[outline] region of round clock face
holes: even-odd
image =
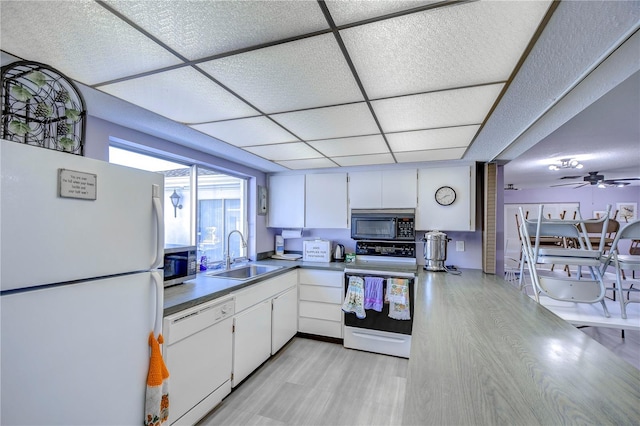
[[[456,193],[454,189],[448,186],[442,186],[436,190],[435,194],[435,198],[438,204],[445,206],[452,205],[456,198]]]

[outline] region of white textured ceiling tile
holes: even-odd
[[[259,114],[255,110],[189,66],[173,70],[108,85],[101,86],[100,90],[174,120],[185,123],[194,123],[234,118],[245,117]]]
[[[386,136],[391,148],[394,153],[405,151],[415,151],[444,148],[467,147],[471,142],[480,127],[479,125],[466,126],[445,128],[406,132],[387,134]]]
[[[318,158],[323,156],[304,142],[297,142],[293,143],[278,144],[246,147],[244,149],[261,157],[274,161],[296,160]]]
[[[25,59],[50,65],[70,78],[88,84],[94,84],[181,63],[176,57],[118,18],[93,1],[1,1],[0,24],[2,49]],[[34,22],[38,25],[28,25]]]
[[[424,1],[412,0],[379,0],[375,1],[365,0],[353,0],[349,1],[339,0],[327,0],[326,4],[335,23],[338,26],[399,12],[428,4],[437,3],[441,0]]]
[[[353,102],[364,101],[363,96],[337,43],[333,34],[325,34],[227,57],[200,64],[198,66],[263,112],[270,113],[287,111]]]
[[[331,159],[337,163],[342,167],[356,166],[367,165],[386,164],[390,164],[395,163],[393,156],[389,153],[385,154],[381,154],[361,155],[352,156],[332,157]]]
[[[329,168],[338,167],[335,163],[330,160],[326,158],[316,158],[314,159],[293,160],[287,161],[277,161],[277,165],[278,164],[293,170],[315,169],[320,168]]]
[[[384,132],[391,132],[406,131],[441,127],[479,124],[483,122],[502,89],[503,83],[469,88],[442,91],[424,94],[385,99],[372,102],[374,110]]]
[[[423,162],[449,160],[455,160],[462,159],[466,148],[455,148],[451,149],[440,149],[420,151],[400,152],[395,154],[396,159],[400,163]]]
[[[377,134],[379,130],[368,108],[365,103],[345,105],[271,115],[272,118],[304,140],[327,139],[343,137]]]
[[[298,140],[294,136],[267,118],[260,116],[234,120],[192,125],[191,127],[202,132],[239,147],[255,145],[264,145],[276,143],[291,142]]]
[[[334,139],[313,141],[309,141],[308,144],[315,148],[324,155],[328,157],[344,156],[379,153],[387,153],[390,151],[381,135],[372,135],[370,136],[352,137],[348,138]]]
[[[193,60],[269,42],[326,29],[328,25],[317,2],[305,1],[178,1],[173,0],[135,1],[107,0],[109,5],[131,19],[171,48],[188,58]]]
[[[480,1],[440,8],[350,28],[340,31],[342,37],[368,95],[370,99],[491,82],[507,81],[547,10],[550,2],[538,1]]]

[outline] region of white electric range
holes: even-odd
[[[349,299],[350,293],[349,284],[353,277],[364,280],[365,290],[365,305],[368,301],[368,309],[358,310],[359,315],[353,312],[344,312],[344,347],[408,358],[410,353],[413,318],[413,301],[415,293],[415,283],[417,272],[417,263],[415,253],[416,243],[380,241],[357,241],[356,246],[356,262],[347,263],[345,269],[345,297]],[[379,284],[382,279],[382,306],[376,301],[370,302],[379,297],[379,293],[366,290]],[[393,294],[390,301],[385,301],[388,294]],[[347,310],[353,306],[349,303]],[[403,299],[406,303],[399,303]]]

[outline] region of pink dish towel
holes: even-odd
[[[364,309],[372,309],[378,312],[382,312],[383,306],[383,283],[384,279],[380,277],[364,277],[364,290],[365,296],[364,305]]]

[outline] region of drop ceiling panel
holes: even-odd
[[[231,51],[325,29],[328,25],[317,3],[310,1],[296,1],[292,2],[274,1],[147,1],[133,2],[107,0],[108,4],[135,22],[170,47],[191,60]]]
[[[445,128],[397,133],[387,134],[387,139],[391,148],[394,153],[405,151],[417,151],[431,149],[462,147],[467,147],[472,141],[480,126],[478,125],[466,126]]]
[[[503,83],[484,86],[435,92],[374,101],[372,103],[374,110],[383,130],[387,132],[394,132],[463,125],[478,124],[482,123],[503,88]]]
[[[296,141],[297,139],[291,134],[266,117],[260,116],[220,122],[192,125],[193,128],[224,141],[239,147],[255,145],[262,145]]]
[[[424,162],[432,161],[453,160],[462,159],[466,148],[454,148],[450,149],[440,149],[420,151],[400,152],[395,154],[396,158],[399,163]]]
[[[246,150],[267,159],[274,161],[294,160],[318,158],[322,157],[318,152],[303,142],[297,142],[291,143],[269,145],[246,147]]]
[[[308,159],[285,161],[278,161],[277,163],[283,166],[293,170],[315,169],[320,168],[328,168],[337,167],[335,163],[330,160],[326,158],[317,158],[313,159]]]
[[[379,130],[366,104],[362,103],[352,104],[272,115],[270,116],[299,137],[306,140],[325,139],[354,136],[377,134]]]
[[[395,162],[391,154],[387,153],[388,154],[381,154],[363,155],[355,156],[335,157],[331,158],[342,167],[357,166],[369,165],[384,164],[390,164]]]
[[[185,67],[99,87],[103,91],[179,122],[188,123],[194,123],[250,116],[259,114],[255,110],[237,98],[191,67]]]
[[[335,23],[337,26],[373,18],[414,8],[428,4],[439,3],[441,0],[431,1],[405,0],[395,1],[380,0],[376,1],[355,1],[333,0],[327,0],[326,4]]]
[[[2,31],[2,49],[27,60],[40,62],[53,67],[69,77],[87,84],[92,84],[181,63],[176,57],[124,22],[93,1],[2,1],[0,15]]]
[[[367,93],[371,99],[377,98],[493,82],[506,81],[517,63],[549,6],[549,2],[527,1],[521,2],[497,1],[493,2],[474,2],[430,10],[345,29],[340,32]]]
[[[307,142],[313,147],[327,157],[332,157],[381,153],[387,153],[390,151],[381,135],[372,135],[366,136],[346,138],[314,141]]]
[[[280,112],[352,102],[363,101],[363,97],[332,33],[326,34],[223,58],[201,64],[198,66],[262,111],[268,113]]]

